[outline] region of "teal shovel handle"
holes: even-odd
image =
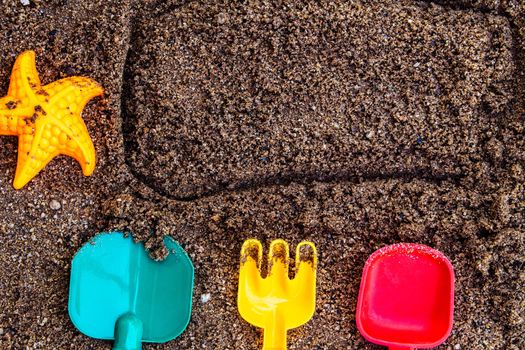
[[[115,340],[113,350],[142,350],[142,341],[143,325],[141,320],[131,313],[127,313],[118,318],[115,329]]]

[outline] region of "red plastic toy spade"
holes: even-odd
[[[442,253],[426,246],[418,244],[395,244],[380,249],[371,255],[365,264],[358,299],[356,319],[358,329],[368,341],[385,346],[392,350],[408,350],[418,348],[433,348],[444,342],[451,332],[453,321],[454,297],[454,273],[452,265]]]

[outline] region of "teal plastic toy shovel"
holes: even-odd
[[[76,328],[86,335],[98,339],[114,340],[113,350],[138,350],[142,348],[141,342],[163,343],[172,340],[183,332],[188,325],[191,313],[194,270],[191,260],[186,253],[173,239],[166,237],[164,241],[169,253],[165,260],[160,262],[150,259],[142,243],[134,243],[131,237],[126,237],[121,233],[104,233],[96,236],[79,250],[72,261],[68,308],[70,317]]]

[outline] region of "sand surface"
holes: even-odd
[[[129,230],[152,250],[152,256],[163,257],[162,237],[168,233],[184,247],[195,264],[194,308],[190,325],[180,337],[164,345],[145,345],[144,349],[260,349],[260,331],[243,321],[237,313],[236,296],[240,248],[245,238],[259,238],[267,247],[272,238],[285,238],[293,247],[305,238],[315,243],[319,253],[317,311],[310,323],[289,333],[289,349],[382,349],[363,341],[355,326],[355,306],[362,268],[368,256],[382,246],[398,242],[422,242],[448,255],[456,270],[455,326],[450,337],[439,349],[525,349],[525,3],[521,1],[324,1],[318,2],[264,1],[223,2],[213,1],[32,1],[28,7],[14,0],[0,4],[0,96],[7,92],[9,74],[16,55],[27,48],[37,51],[37,66],[43,84],[71,75],[87,75],[105,86],[106,95],[91,102],[82,114],[97,149],[98,163],[94,175],[86,179],[73,159],[59,156],[25,188],[16,192],[11,186],[16,164],[17,138],[0,136],[0,349],[111,349],[110,342],[93,340],[79,333],[69,321],[67,306],[70,261],[77,250],[98,232],[114,229]],[[202,303],[201,295],[209,294],[209,301]]]

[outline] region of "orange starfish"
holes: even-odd
[[[81,117],[81,113],[86,103],[94,97],[104,94],[101,86],[91,79],[82,77],[70,77],[42,86],[36,70],[34,51],[27,51],[18,56],[13,68],[7,96],[0,98],[0,135],[15,135],[19,137],[17,167],[13,185],[16,190],[24,186],[57,155],[61,154],[71,156],[79,162],[85,175],[90,176],[94,170],[96,160],[94,147],[85,125]]]

